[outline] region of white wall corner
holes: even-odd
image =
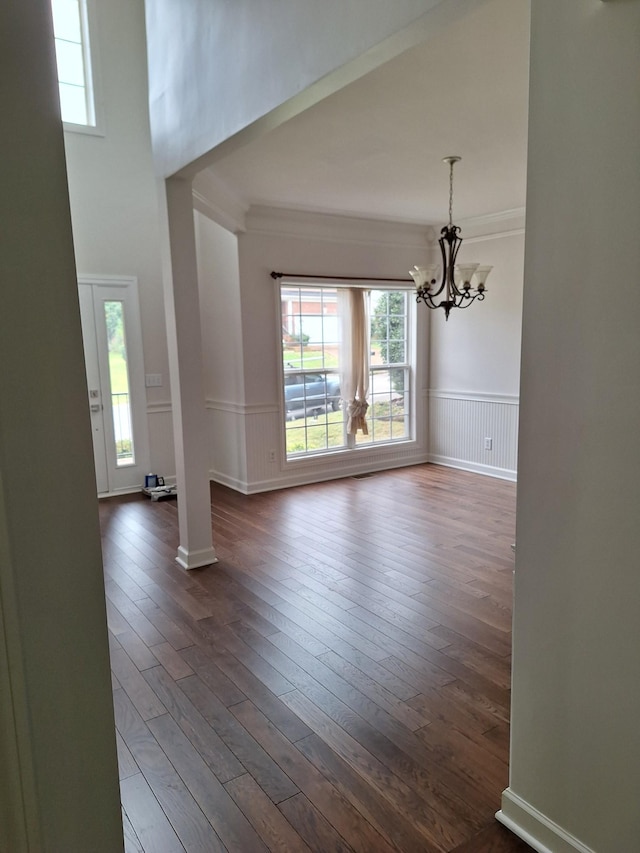
[[[205,169],[197,174],[193,181],[192,188],[194,208],[205,216],[233,233],[245,231],[245,217],[249,206],[235,193],[214,176],[210,170]]]
[[[509,788],[502,793],[502,809],[496,813],[496,819],[535,850],[539,853],[596,853],[553,821],[548,818]]]

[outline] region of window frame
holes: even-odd
[[[88,123],[77,123],[62,119],[64,132],[101,136],[105,135],[100,83],[97,38],[97,16],[95,0],[77,0],[79,12],[81,43],[83,62],[85,98]],[[54,41],[59,41],[56,37],[54,31]]]
[[[309,281],[296,279],[292,277],[283,277],[275,283],[275,298],[277,309],[279,344],[279,429],[282,451],[283,467],[289,468],[334,459],[345,454],[374,454],[381,457],[397,452],[399,447],[417,446],[421,443],[417,440],[418,387],[417,375],[419,371],[417,360],[418,317],[415,300],[410,297],[414,294],[414,285],[408,282],[405,287],[394,281],[385,282],[375,281],[367,282],[326,279]],[[406,387],[403,392],[409,408],[405,421],[405,436],[377,441],[357,441],[358,436],[346,436],[346,417],[343,421],[344,444],[337,446],[287,453],[287,411],[285,395],[286,377],[296,373],[337,373],[339,369],[328,367],[310,368],[306,371],[299,367],[292,367],[290,372],[286,370],[283,355],[283,289],[295,288],[343,290],[352,287],[357,287],[369,291],[399,291],[406,294],[406,317],[405,362],[391,365],[370,365],[370,375],[392,368],[404,369]],[[306,427],[307,415],[305,419],[305,437]]]

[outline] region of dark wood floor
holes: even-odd
[[[154,503],[137,495],[100,503],[122,797],[128,853],[303,851],[514,853],[530,849],[494,821],[508,779],[510,636],[515,498],[514,484],[427,465],[249,497],[212,485],[212,514],[218,565],[185,573],[174,562],[178,541],[176,501]]]

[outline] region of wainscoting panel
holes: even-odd
[[[429,461],[436,463],[510,480],[515,480],[517,475],[517,443],[519,402],[517,397],[504,395],[472,394],[435,390],[429,391]],[[485,439],[491,439],[491,450],[485,449]]]
[[[246,458],[245,421],[244,406],[218,401],[207,401],[207,425],[209,445],[210,479],[246,494],[247,473]]]

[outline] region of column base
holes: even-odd
[[[189,570],[202,567],[216,563],[218,560],[212,547],[191,552],[179,545],[176,561],[184,570]]]

